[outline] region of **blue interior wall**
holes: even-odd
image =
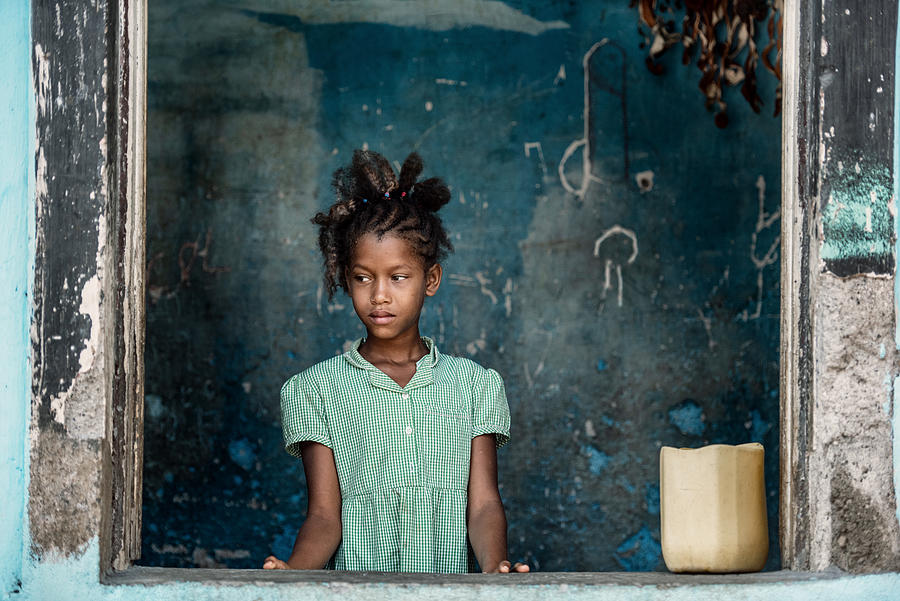
[[[4,84],[0,89],[0,187],[0,229],[4,234],[0,239],[0,340],[4,341],[0,348],[0,436],[0,594],[18,590],[22,576],[25,479],[24,462],[27,400],[30,387],[28,354],[30,306],[29,294],[33,256],[32,236],[33,222],[33,155],[31,143],[34,129],[30,80],[30,8],[28,3],[1,3],[0,8],[0,79]]]
[[[645,69],[635,11],[625,3],[487,2],[478,13],[423,18],[414,7],[387,15],[330,11],[271,12],[264,3],[150,2],[148,221],[148,289],[143,561],[150,565],[253,567],[270,551],[287,554],[306,507],[302,465],[281,450],[277,391],[286,377],[340,350],[363,333],[346,298],[324,296],[311,216],[331,204],[330,173],[364,145],[400,162],[413,149],[423,154],[427,175],[442,175],[453,188],[453,201],[441,212],[456,247],[439,293],[426,307],[422,327],[444,351],[471,357],[505,376],[513,416],[513,442],[501,452],[501,485],[509,516],[511,555],[544,570],[660,570],[658,447],[758,441],[766,445],[772,567],[777,565],[778,379],[780,120],[771,117],[774,85],[762,72],[764,115],[754,115],[736,92],[729,97],[730,127],[716,130],[696,88],[697,69],[681,67],[674,51],[661,78]]]

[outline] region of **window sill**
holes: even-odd
[[[836,570],[819,573],[787,571],[787,570],[746,574],[677,574],[666,572],[539,572],[524,574],[433,574],[370,572],[300,571],[237,569],[203,569],[140,567],[133,567],[126,570],[110,573],[102,581],[108,585],[136,585],[155,586],[176,583],[192,583],[227,586],[244,585],[339,585],[352,588],[367,585],[411,587],[424,587],[508,586],[516,588],[545,587],[655,587],[664,589],[716,585],[762,585],[831,580],[849,575]]]

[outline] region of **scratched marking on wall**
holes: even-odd
[[[541,142],[525,142],[524,147],[525,157],[531,157],[531,151],[536,151],[538,157],[542,172],[545,178],[547,175],[547,169],[542,147]]]
[[[759,318],[761,314],[764,286],[764,280],[763,273],[765,268],[776,263],[778,259],[778,250],[780,246],[780,235],[777,235],[763,256],[759,256],[758,242],[760,234],[771,229],[780,218],[780,208],[771,213],[767,213],[765,209],[765,199],[766,185],[764,177],[760,175],[757,180],[756,185],[758,192],[758,215],[754,231],[751,235],[750,258],[757,270],[757,289],[756,306],[752,315],[746,308],[739,317],[745,321]]]
[[[615,272],[615,286],[617,294],[617,307],[623,307],[623,285],[622,268],[623,264],[631,265],[638,256],[638,242],[634,231],[615,224],[608,229],[595,241],[593,253],[595,257],[603,257],[604,263],[604,282],[600,298],[605,299],[608,291],[613,288],[612,272]],[[625,239],[630,249],[630,253],[623,259],[613,250],[620,246],[614,242],[616,238]],[[604,246],[608,241],[612,242]]]
[[[591,46],[582,60],[584,85],[583,90],[584,97],[583,108],[583,136],[568,145],[558,165],[558,174],[562,185],[568,192],[576,195],[579,199],[583,199],[591,183],[604,181],[594,172],[592,157],[593,147],[594,123],[595,117],[591,109],[592,99],[592,83],[600,90],[620,99],[623,137],[624,176],[628,178],[629,162],[627,120],[627,102],[626,81],[624,67],[626,58],[624,50],[616,43],[605,38]],[[617,88],[599,75],[591,76],[591,65],[595,56],[603,48],[618,52],[621,56],[622,66],[621,80]],[[566,165],[570,158],[581,148],[581,181],[576,188],[566,174]]]

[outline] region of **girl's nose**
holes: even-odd
[[[377,280],[372,288],[372,295],[371,300],[372,304],[383,304],[389,301],[389,296],[387,288],[387,283],[383,280]]]

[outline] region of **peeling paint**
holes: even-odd
[[[655,569],[662,559],[662,552],[660,543],[652,535],[646,525],[637,532],[621,543],[616,549],[615,558],[622,567],[628,571],[651,571]]]
[[[37,107],[41,115],[46,115],[49,110],[50,98],[52,94],[52,88],[50,80],[50,68],[49,59],[43,49],[41,44],[37,43],[34,47],[34,55],[37,75],[36,79],[37,87]]]
[[[79,373],[83,373],[90,369],[94,363],[97,354],[100,335],[100,317],[101,287],[99,278],[96,274],[86,281],[82,289],[81,298],[80,313],[89,317],[91,323],[89,336],[84,342],[84,346],[79,355]],[[100,240],[104,239],[103,231],[105,227],[104,220],[101,219]],[[102,241],[98,250],[98,265],[102,265],[100,258],[103,247]]]
[[[108,260],[106,220],[103,215],[108,192],[106,117],[98,115],[89,91],[102,90],[105,72],[96,65],[105,64],[103,37],[106,26],[104,6],[85,7],[64,3],[45,8],[52,17],[54,27],[33,29],[32,65],[36,108],[35,141],[36,150],[35,167],[36,212],[39,231],[36,242],[37,255],[34,300],[39,317],[32,340],[37,376],[33,384],[39,401],[37,415],[39,426],[68,427],[68,416],[88,429],[78,428],[79,436],[92,436],[99,431],[97,424],[89,423],[98,416],[89,403],[79,402],[89,398],[96,392],[83,393],[89,384],[82,379],[99,375],[89,373],[103,352],[101,348],[103,270]],[[89,42],[96,35],[99,43]]]
[[[582,447],[582,452],[588,459],[588,467],[590,472],[597,476],[601,475],[604,470],[609,464],[611,460],[609,455],[591,445],[586,445]]]
[[[688,399],[668,410],[669,422],[677,428],[683,435],[698,436],[702,436],[706,428],[705,417],[702,407],[692,400]]]
[[[840,277],[862,273],[888,274],[894,272],[894,229],[890,206],[893,195],[893,179],[889,168],[864,156],[849,158],[845,156],[844,162],[855,162],[855,169],[829,173],[830,190],[828,200],[823,209],[821,257],[827,269]]]

